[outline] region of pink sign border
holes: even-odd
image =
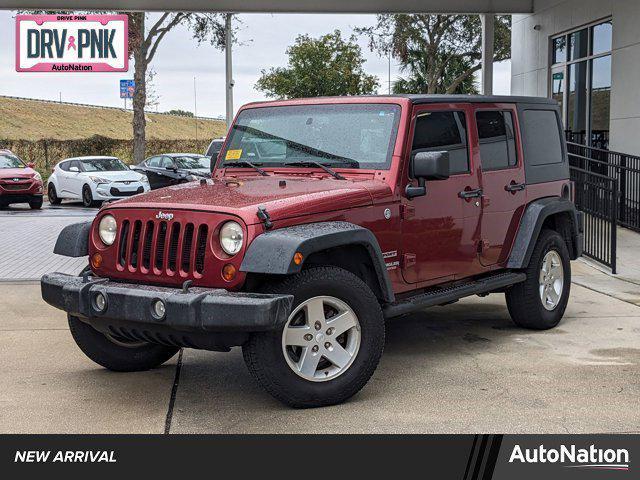
[[[16,43],[15,58],[16,72],[43,72],[66,73],[83,73],[106,72],[127,72],[129,69],[129,58],[128,15],[120,14],[115,15],[17,15],[16,20],[15,39]],[[125,59],[123,68],[114,68],[105,63],[51,62],[42,62],[30,68],[20,68],[20,23],[23,21],[34,21],[41,26],[45,22],[76,22],[93,21],[100,22],[103,26],[112,21],[124,21],[125,49]],[[67,66],[91,66],[92,70],[62,70],[56,71],[52,70],[52,65]],[[75,18],[59,20],[63,16],[70,16]]]

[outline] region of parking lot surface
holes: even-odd
[[[541,333],[517,329],[509,320],[502,295],[468,299],[447,307],[439,307],[389,322],[385,354],[376,373],[362,392],[344,405],[310,410],[291,410],[278,403],[256,385],[245,368],[239,348],[229,354],[184,350],[176,388],[177,357],[164,367],[150,372],[120,374],[106,371],[83,356],[69,334],[64,313],[42,303],[38,284],[4,284],[0,311],[0,432],[173,433],[306,432],[310,433],[419,432],[534,432],[557,433],[606,432],[640,432],[638,365],[640,361],[640,307],[574,285],[568,313],[558,328]]]
[[[47,271],[81,269],[87,262],[82,258],[66,264],[50,253],[59,230],[66,224],[92,218],[96,211],[70,208],[34,211],[40,218],[34,223],[30,211],[0,211],[3,279],[0,288],[0,433],[20,432],[65,433],[446,433],[450,432],[553,433],[640,432],[640,383],[640,286],[609,277],[581,262],[573,262],[575,282],[565,319],[556,329],[540,332],[517,329],[509,318],[503,295],[467,299],[445,307],[437,307],[388,322],[386,349],[379,367],[365,389],[344,405],[310,410],[292,410],[275,401],[254,383],[243,363],[239,348],[227,354],[185,350],[160,369],[138,373],[112,373],[92,363],[77,349],[68,330],[65,314],[43,303],[38,282],[30,280]],[[36,260],[30,264],[19,253],[35,255]]]

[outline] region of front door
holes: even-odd
[[[448,151],[450,162],[450,178],[443,180],[426,182],[426,195],[410,199],[404,198],[402,206],[402,251],[401,264],[404,280],[409,283],[427,282],[432,283],[453,279],[470,271],[477,260],[473,228],[469,231],[467,217],[477,218],[480,211],[471,197],[462,198],[460,192],[479,192],[479,180],[471,162],[469,131],[473,110],[469,104],[420,105],[413,110],[411,132],[412,146],[409,156],[424,151]],[[408,178],[408,159],[406,159],[404,175]],[[415,183],[415,179],[406,181]]]
[[[481,184],[483,193],[481,219],[481,239],[478,250],[480,263],[484,266],[489,267],[506,261],[526,203],[525,180],[517,119],[517,109],[511,105],[477,105],[474,114],[476,120],[478,144],[481,168]]]

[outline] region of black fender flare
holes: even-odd
[[[248,273],[274,274],[279,275],[291,275],[301,271],[304,261],[298,265],[294,261],[294,253],[299,252],[303,255],[303,259],[307,259],[311,254],[332,248],[351,245],[359,245],[365,248],[374,267],[382,297],[385,302],[393,302],[395,298],[382,253],[375,235],[368,229],[348,222],[338,221],[330,221],[292,226],[266,232],[256,237],[248,247],[239,270]]]
[[[517,269],[527,268],[543,224],[548,217],[560,213],[568,213],[572,221],[570,242],[572,242],[572,261],[582,254],[582,213],[576,211],[575,205],[569,200],[559,197],[546,197],[534,201],[528,204],[521,219],[508,262],[506,268]]]
[[[75,223],[67,226],[63,228],[59,235],[54,248],[54,253],[60,255],[71,257],[82,257],[88,255],[88,250],[89,238],[92,222],[88,220],[87,222]]]

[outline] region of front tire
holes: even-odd
[[[556,327],[561,320],[565,311],[570,293],[571,271],[569,252],[563,238],[556,232],[552,230],[542,230],[538,239],[526,271],[527,277],[525,281],[515,285],[506,292],[507,306],[512,319],[520,327],[537,330],[544,330]]]
[[[91,188],[87,185],[85,185],[82,190],[82,196],[83,206],[86,208],[96,207],[99,203],[95,201],[93,199]]]
[[[314,267],[271,285],[265,292],[272,293],[288,293],[294,295],[293,310],[286,323],[278,331],[253,334],[248,343],[243,346],[244,359],[251,374],[262,387],[275,398],[294,408],[304,408],[326,406],[340,403],[348,399],[362,389],[374,372],[379,362],[384,347],[385,327],[382,311],[377,299],[371,290],[360,278],[345,270],[334,267]]]
[[[31,209],[41,209],[41,208],[43,204],[43,198],[41,197],[34,199],[29,202],[29,205]]]
[[[158,367],[170,359],[178,352],[180,348],[142,342],[133,342],[123,339],[109,337],[99,332],[88,324],[69,314],[68,319],[70,331],[76,343],[86,356],[96,363],[112,371],[125,372],[145,371]]]
[[[48,187],[47,193],[49,202],[52,205],[60,205],[62,200],[58,197],[56,189],[53,183],[50,183]]]

